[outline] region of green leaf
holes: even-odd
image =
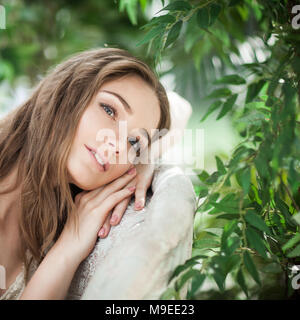
[[[232,158],[229,163],[229,168],[235,168],[241,160],[242,156],[246,157],[250,152],[251,154],[251,150],[244,146],[242,146],[238,148],[234,151]]]
[[[201,274],[199,273],[195,275],[192,280],[191,288],[188,292],[187,294],[187,298],[188,300],[192,299],[194,295],[200,288],[204,282],[204,281],[206,277],[204,274]]]
[[[221,237],[221,236],[223,232],[223,228],[208,228],[204,229],[204,231],[211,235],[218,236],[216,237]]]
[[[214,272],[213,277],[221,292],[221,293],[224,292],[225,288],[225,282],[226,276],[222,273],[220,269],[215,269]]]
[[[283,251],[285,251],[289,249],[299,242],[300,240],[300,233],[295,234],[285,245],[284,243],[284,246],[282,248]]]
[[[176,24],[175,23],[169,32],[168,35],[166,42],[165,47],[166,48],[177,39],[180,33],[180,31],[183,23],[180,19]]]
[[[227,97],[232,93],[230,89],[226,88],[222,88],[214,90],[211,94],[206,97],[206,99],[216,98],[220,98]]]
[[[221,159],[217,156],[215,156],[217,167],[218,172],[222,175],[226,174],[226,169]]]
[[[247,211],[245,215],[245,220],[251,225],[264,232],[265,232],[270,235],[271,233],[268,227],[263,219],[258,215],[250,211]]]
[[[176,296],[176,290],[175,292],[174,288],[169,288],[160,296],[160,300],[170,300],[174,297]]]
[[[183,286],[190,278],[195,277],[200,274],[201,274],[199,270],[190,269],[180,277],[180,279],[176,281],[175,288],[176,288],[178,292]]]
[[[200,199],[207,196],[208,194],[208,188],[204,186],[195,185],[194,188],[194,190],[197,196]]]
[[[238,75],[227,75],[223,77],[222,78],[217,80],[212,83],[216,84],[224,84],[241,85],[246,83],[246,82],[243,78]]]
[[[144,29],[154,25],[158,25],[173,23],[176,21],[176,18],[173,16],[169,14],[165,14],[167,15],[164,15],[152,18],[149,23],[146,24],[141,27],[140,29]]]
[[[163,33],[164,32],[164,28],[160,27],[162,26],[158,26],[150,30],[142,40],[135,45],[138,46],[139,46],[148,42],[152,39],[156,37],[158,35]]]
[[[206,7],[198,9],[197,14],[197,22],[199,27],[202,28],[207,28],[209,25],[209,12],[207,8],[208,7]]]
[[[300,244],[298,245],[297,245],[295,249],[292,250],[292,251],[287,254],[288,259],[289,258],[300,257]]]
[[[137,0],[122,0],[120,1],[120,5],[119,7],[121,12],[126,8],[127,13],[130,20],[133,25],[136,25],[137,23]]]
[[[246,103],[253,101],[257,96],[264,85],[265,84],[265,80],[260,80],[260,81],[250,84],[248,87],[246,98]]]
[[[202,238],[202,239],[194,241],[193,246],[193,247],[198,249],[213,248],[219,247],[219,242],[213,239],[209,238]]]
[[[172,280],[172,279],[176,277],[182,272],[188,268],[193,266],[199,263],[198,260],[199,259],[205,258],[208,256],[202,255],[197,255],[189,259],[183,264],[176,267],[170,278],[168,282],[169,284]]]
[[[263,241],[257,233],[256,231],[249,227],[246,230],[246,235],[247,239],[250,243],[250,244],[260,255],[266,259],[268,258],[266,253],[266,249],[265,245]]]
[[[275,195],[275,201],[276,205],[280,211],[283,215],[285,219],[287,225],[293,228],[293,226],[294,228],[297,224],[293,221],[291,213],[290,213],[288,205],[282,200],[280,198],[276,193]]]
[[[234,213],[228,214],[230,213],[218,215],[216,218],[217,219],[223,219],[230,220],[235,219],[239,217],[239,213],[237,212],[238,213]]]
[[[225,116],[232,108],[236,100],[238,95],[237,94],[233,94],[235,95],[230,96],[223,105],[223,106],[219,114],[216,119],[217,120],[218,120]]]
[[[243,258],[245,266],[249,273],[256,282],[260,285],[261,285],[261,283],[259,275],[255,265],[250,255],[246,250],[243,255]]]
[[[239,207],[235,205],[228,203],[222,204],[224,203],[212,202],[211,200],[211,205],[212,205],[216,208],[223,211],[223,212],[230,213],[239,213]]]
[[[141,6],[143,12],[145,12],[145,11],[147,4],[147,0],[139,0],[139,2]]]
[[[203,117],[200,121],[201,122],[202,122],[212,113],[222,105],[222,101],[218,100],[212,103]]]
[[[233,233],[237,226],[238,221],[236,220],[232,220],[234,221],[229,221],[229,222],[225,224],[222,235],[221,240],[221,244],[223,245],[224,243],[231,234]]]
[[[237,275],[236,279],[238,284],[239,284],[241,288],[244,292],[248,299],[249,296],[248,293],[248,290],[245,280],[242,270],[242,268],[240,268],[237,274]]]
[[[220,176],[219,172],[217,171],[216,171],[212,173],[209,178],[206,179],[205,183],[208,184],[212,184],[216,182]]]
[[[227,275],[229,273],[236,267],[241,263],[241,258],[239,254],[232,254],[234,255],[226,256],[221,256],[217,257],[220,258],[214,261],[219,261],[220,266],[223,271],[224,274]]]
[[[175,1],[169,4],[165,7],[159,11],[158,12],[158,13],[164,10],[175,11],[187,11],[191,10],[192,7],[191,6],[188,2],[184,1]]]
[[[202,170],[202,171],[199,175],[198,173],[198,177],[202,182],[206,182],[204,181],[210,176],[209,173],[204,170]]]
[[[248,194],[249,188],[250,188],[251,178],[251,169],[250,167],[246,167],[248,168],[244,169],[241,175],[242,189],[243,187],[244,194]]]
[[[222,7],[219,5],[215,3],[212,3],[210,7],[210,18],[209,25],[211,26],[215,21],[219,15],[221,11]]]
[[[226,240],[222,249],[226,254],[226,255],[230,256],[234,253],[236,249],[240,247],[240,238],[236,236],[232,237],[231,237]]]

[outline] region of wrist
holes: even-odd
[[[73,251],[68,249],[66,245],[59,239],[58,239],[46,256],[50,255],[51,258],[61,264],[67,267],[70,271],[74,270],[74,272],[75,272],[81,262],[81,259],[75,255],[74,255]]]

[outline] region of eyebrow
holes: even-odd
[[[102,90],[102,91],[113,95],[119,99],[119,100],[122,104],[126,112],[130,114],[133,114],[132,108],[130,106],[124,98],[118,94],[114,92],[106,90]],[[150,136],[148,132],[145,128],[141,128],[141,130],[140,131],[145,135],[148,140],[148,146],[150,146],[151,142]]]
[[[102,91],[113,95],[119,99],[119,100],[125,108],[124,109],[128,112],[126,113],[133,114],[132,108],[130,106],[125,99],[118,94],[114,92],[106,90],[102,90]]]

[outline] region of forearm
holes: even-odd
[[[78,263],[67,258],[59,248],[54,245],[43,260],[25,288],[20,300],[58,300],[63,299],[66,297],[71,281],[79,264]]]

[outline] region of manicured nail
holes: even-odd
[[[138,209],[142,209],[144,206],[144,199],[143,198],[141,199],[137,202],[136,201],[135,208]]]
[[[111,223],[115,223],[117,220],[117,216],[115,216],[113,215],[110,221]]]
[[[136,168],[134,167],[130,169],[127,173],[130,175],[132,175],[136,173]]]
[[[135,186],[130,186],[132,187],[128,187],[129,191],[133,192],[136,188]]]
[[[101,237],[103,237],[105,233],[105,228],[101,228],[99,235]]]

